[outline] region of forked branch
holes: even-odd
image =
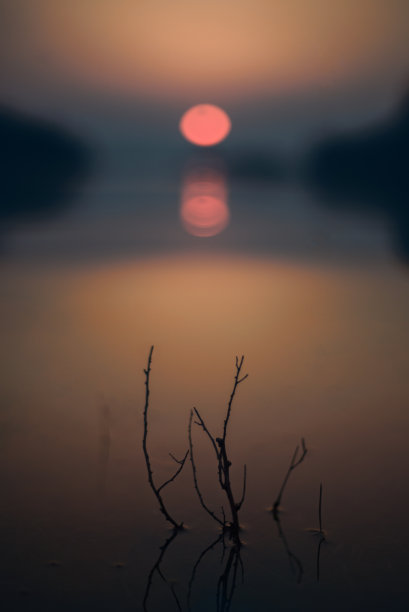
[[[195,488],[197,492],[201,504],[208,513],[219,523],[224,527],[228,526],[232,533],[238,533],[239,528],[238,513],[245,499],[246,487],[246,466],[244,466],[244,472],[242,494],[240,500],[236,502],[232,489],[230,477],[230,472],[231,462],[228,457],[227,453],[226,444],[227,430],[231,415],[233,402],[236,394],[237,388],[248,376],[246,373],[243,377],[241,373],[244,360],[244,355],[239,359],[237,356],[235,362],[236,369],[234,379],[233,387],[230,395],[224,420],[222,437],[215,438],[208,429],[204,420],[196,408],[191,411],[189,425],[189,433],[190,455],[193,471]],[[223,509],[222,507],[223,517],[222,521],[207,507],[205,503],[197,482],[197,472],[193,453],[192,432],[192,428],[193,414],[198,418],[194,422],[202,429],[209,439],[216,455],[217,462],[219,483],[221,488],[225,493],[227,497],[231,513],[231,521],[227,525]]]
[[[194,412],[191,409],[190,414],[188,429],[189,447],[190,455],[190,459],[192,467],[194,486],[198,496],[200,502],[205,511],[217,522],[224,528],[225,523],[225,519],[221,520],[206,504],[198,484],[197,471],[194,456],[192,434],[192,424]],[[203,424],[203,428],[207,433],[211,440],[213,438]],[[202,421],[200,416],[194,408],[196,414],[198,415],[201,421]]]
[[[227,440],[226,439],[227,431],[227,427],[230,419],[232,406],[238,385],[244,381],[248,376],[248,374],[246,374],[240,379],[241,370],[243,365],[244,359],[244,355],[241,355],[240,361],[236,355],[235,361],[236,373],[234,379],[234,383],[232,391],[229,399],[227,411],[223,427],[223,441]]]
[[[277,497],[273,505],[273,514],[276,516],[278,512],[282,497],[290,476],[291,472],[303,462],[308,451],[306,447],[304,438],[301,438],[301,452],[298,458],[300,448],[298,444],[291,459],[290,465],[285,476]]]

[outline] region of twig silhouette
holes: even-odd
[[[169,583],[160,568],[162,562],[166,552],[170,545],[179,533],[179,531],[177,527],[173,529],[171,534],[160,548],[160,553],[158,558],[151,570],[148,577],[147,584],[145,591],[143,602],[143,608],[144,612],[148,612],[148,607],[147,607],[149,595],[152,587],[154,574],[157,572],[164,582],[168,585],[174,599],[179,610],[182,611],[182,607],[176,593],[173,585]]]
[[[200,502],[205,511],[217,522],[224,528],[225,522],[224,510],[222,506],[223,520],[218,517],[206,504],[198,484],[197,474],[197,470],[195,462],[193,449],[192,430],[193,410],[197,413],[195,408],[190,411],[190,416],[188,428],[189,445],[190,455],[190,459],[192,467],[194,486],[198,496]],[[212,440],[211,434],[208,434]]]
[[[319,513],[319,529],[321,534],[323,533],[322,526],[322,483],[320,483],[319,500],[318,515]]]
[[[225,528],[227,526],[234,532],[238,533],[239,527],[238,513],[244,502],[246,490],[246,466],[244,466],[244,470],[242,494],[240,500],[236,502],[232,489],[230,477],[230,472],[231,462],[228,457],[226,447],[226,442],[227,432],[232,410],[233,403],[238,386],[248,377],[248,373],[241,377],[241,372],[244,360],[244,355],[239,359],[237,356],[235,363],[236,369],[233,386],[228,403],[225,417],[223,425],[223,432],[222,437],[215,437],[211,434],[197,408],[192,409],[190,415],[188,434],[189,432],[190,456],[192,465],[195,488],[202,506],[210,515],[215,520]],[[209,439],[216,456],[218,467],[218,473],[219,483],[222,489],[226,494],[231,514],[231,522],[227,525],[223,508],[222,507],[223,520],[220,519],[205,503],[201,492],[198,485],[196,466],[193,453],[192,430],[192,423],[194,415],[198,418],[194,422],[202,429]]]
[[[143,451],[147,468],[148,476],[148,480],[151,488],[158,501],[160,510],[165,517],[167,521],[171,523],[174,528],[179,529],[183,527],[183,523],[177,523],[167,510],[162,497],[161,492],[166,486],[175,480],[182,470],[185,464],[189,451],[189,449],[181,460],[176,459],[171,453],[169,453],[170,457],[178,464],[178,467],[173,475],[167,480],[159,486],[155,485],[150,459],[147,447],[148,423],[148,416],[150,389],[150,377],[153,349],[155,347],[151,346],[148,358],[147,367],[144,371],[145,375],[145,395],[144,416]]]
[[[275,518],[278,516],[279,508],[281,503],[282,497],[289,479],[291,472],[303,462],[308,451],[306,447],[304,438],[301,438],[301,446],[302,450],[299,458],[297,458],[300,448],[298,444],[291,459],[290,465],[285,476],[277,497],[273,505],[273,514]]]

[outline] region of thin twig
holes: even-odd
[[[244,501],[246,492],[247,471],[247,467],[245,463],[244,465],[243,484],[242,495],[240,500],[237,504],[237,508],[239,511]]]
[[[187,450],[182,460],[177,460],[170,452],[169,454],[174,461],[179,464],[179,466],[176,471],[174,475],[166,481],[158,488],[158,492],[159,492],[165,487],[176,479],[176,478],[182,470],[185,464],[185,462],[189,453],[189,450]]]
[[[245,380],[248,376],[248,374],[244,375],[240,380],[240,375],[242,367],[244,360],[244,355],[242,355],[240,361],[236,355],[235,361],[236,367],[236,373],[234,379],[234,383],[232,391],[229,399],[226,416],[223,427],[223,441],[225,441],[227,433],[227,428],[230,418],[232,406],[234,398],[238,385]]]
[[[195,421],[196,424],[200,426],[207,435],[215,451],[217,458],[219,458],[219,455],[215,439],[209,431],[205,423],[198,410],[194,407],[193,410],[199,420],[200,421]]]
[[[320,483],[319,500],[319,506],[318,510],[319,518],[319,529],[321,533],[323,533],[322,526],[322,483]]]
[[[246,466],[244,466],[244,477],[242,495],[240,501],[236,503],[233,493],[230,478],[230,472],[231,462],[228,457],[226,447],[227,430],[231,415],[233,402],[238,387],[249,375],[240,376],[244,360],[244,355],[239,359],[236,355],[235,362],[236,369],[233,386],[227,406],[226,414],[223,424],[223,432],[222,437],[215,438],[208,429],[198,410],[195,407],[191,412],[189,427],[190,455],[193,471],[195,487],[202,505],[211,516],[225,527],[227,526],[223,509],[223,524],[205,504],[197,483],[197,479],[196,468],[193,455],[193,450],[191,430],[191,426],[194,412],[198,420],[194,422],[206,433],[212,445],[215,452],[218,464],[218,475],[220,487],[225,493],[229,503],[231,514],[231,521],[229,525],[230,535],[234,535],[239,529],[238,513],[244,501],[246,490]]]
[[[190,459],[192,467],[193,476],[194,482],[194,486],[199,498],[199,500],[202,506],[209,515],[224,528],[225,522],[218,518],[214,512],[206,505],[198,484],[196,464],[195,464],[193,448],[192,431],[193,410],[191,410],[190,415],[188,429],[189,446],[190,454]]]
[[[171,455],[179,465],[179,467],[174,475],[169,480],[164,482],[159,488],[155,485],[147,444],[148,428],[148,416],[150,389],[150,377],[153,349],[155,347],[151,346],[148,358],[147,367],[144,371],[145,375],[145,393],[144,418],[144,430],[142,446],[147,468],[149,484],[158,501],[160,510],[168,522],[172,524],[174,528],[180,528],[183,526],[183,522],[179,524],[174,519],[167,510],[161,495],[160,491],[177,477],[183,468],[187,457],[189,450],[181,461],[177,460]]]
[[[291,473],[291,472],[303,462],[308,451],[306,447],[304,438],[301,438],[301,443],[302,451],[298,461],[297,458],[299,450],[298,444],[291,459],[290,465],[285,476],[277,497],[273,505],[273,513],[275,516],[278,512],[282,497]]]

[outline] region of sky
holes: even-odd
[[[56,105],[66,106],[83,97],[116,98],[131,104],[153,104],[183,107],[198,101],[212,101],[247,107],[278,100],[330,95],[359,97],[366,93],[366,99],[390,89],[400,90],[409,72],[409,4],[404,0],[176,0],[35,0],[1,0],[0,68],[3,73],[0,92],[1,98],[25,106],[30,103],[44,110]]]

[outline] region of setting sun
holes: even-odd
[[[231,123],[230,119],[225,111],[219,107],[211,104],[199,104],[186,111],[182,117],[180,123],[180,129],[184,137],[190,142],[199,146],[211,146],[219,143],[226,138],[231,129]]]

